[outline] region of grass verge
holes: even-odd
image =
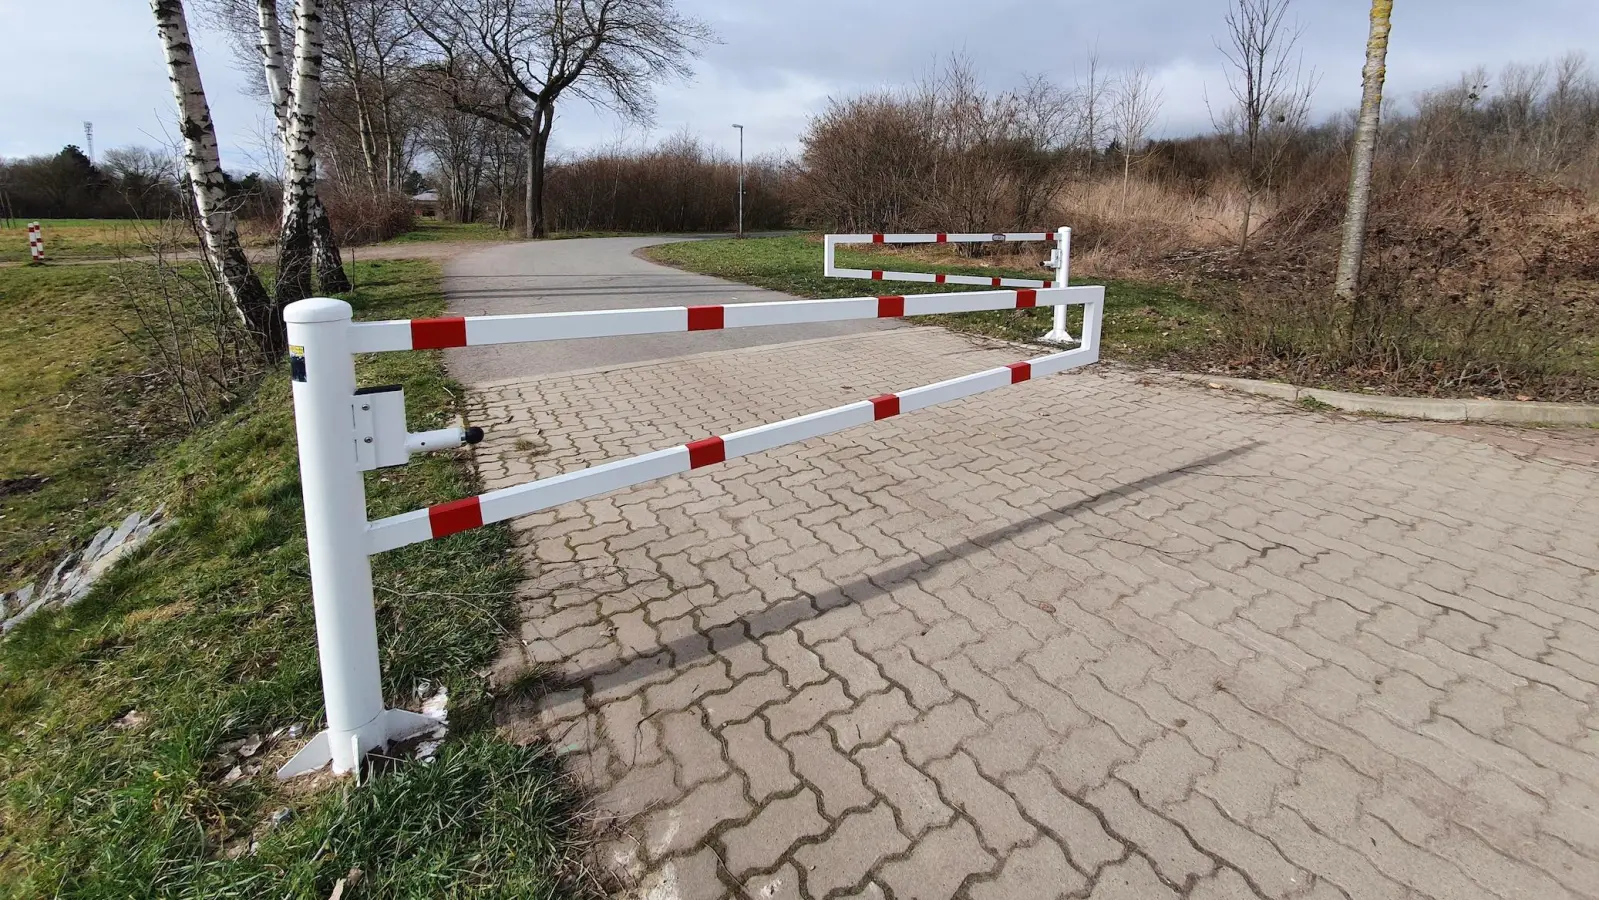
[[[649,259],[668,265],[809,298],[854,297],[874,292],[908,294],[985,289],[909,282],[872,282],[823,276],[823,249],[819,240],[801,235],[769,238],[701,240],[655,245],[643,251]],[[1103,353],[1109,358],[1141,362],[1167,361],[1200,351],[1214,332],[1214,317],[1209,307],[1170,287],[1137,281],[1090,279],[1107,285]],[[920,317],[915,321],[943,325],[955,330],[1024,342],[1036,342],[1052,325],[1050,308]],[[837,261],[843,267],[1041,279],[1046,271],[974,265],[938,265],[901,253],[871,253],[840,248]]]
[[[324,897],[354,867],[364,872],[357,897],[559,896],[569,890],[575,796],[551,750],[499,743],[487,727],[491,702],[477,673],[493,660],[500,637],[513,622],[512,586],[518,575],[505,528],[490,527],[383,555],[373,560],[386,698],[403,703],[424,679],[450,689],[452,735],[433,764],[399,764],[358,789],[343,781],[319,791],[276,784],[270,771],[298,745],[280,730],[299,725],[307,736],[323,724],[287,372],[277,371],[225,418],[182,441],[158,447],[121,491],[165,502],[174,521],[70,610],[36,616],[0,645],[0,897]],[[350,272],[360,286],[350,298],[362,318],[426,317],[443,311],[439,268],[430,262],[364,262]],[[406,384],[413,429],[441,427],[460,396],[434,352],[363,358],[361,382]],[[374,517],[471,493],[474,478],[458,459],[436,454],[368,478]],[[250,735],[264,735],[260,771],[229,782],[221,745]]]
[[[115,292],[110,266],[0,268],[0,304],[8,323],[0,332],[0,427],[9,437],[0,443],[0,590],[50,564],[63,548],[106,515],[106,499],[139,464],[149,460],[150,434],[142,427],[144,395],[137,377],[141,360],[118,330],[133,327]]]

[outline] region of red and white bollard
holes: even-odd
[[[32,264],[43,264],[45,260],[41,225],[37,221],[27,225],[28,241]]]
[[[291,356],[292,386],[314,607],[328,728],[314,737],[278,774],[285,778],[332,763],[334,774],[355,772],[365,754],[391,742],[436,728],[437,720],[405,710],[385,708],[383,703],[363,479],[352,421],[364,400],[357,390],[350,340],[352,310],[348,302],[316,297],[291,304],[284,310]]]

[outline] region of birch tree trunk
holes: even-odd
[[[1363,73],[1363,95],[1353,141],[1351,178],[1334,290],[1337,299],[1352,300],[1358,292],[1364,249],[1374,155],[1377,141],[1393,5],[1393,0],[1373,0],[1366,61]]]
[[[186,171],[191,186],[208,257],[241,320],[252,333],[258,346],[271,357],[281,355],[287,343],[279,307],[271,300],[244,253],[232,213],[225,208],[225,184],[214,127],[194,53],[181,0],[151,0],[179,114]]]
[[[285,170],[283,192],[283,221],[279,241],[277,295],[280,303],[285,305],[313,295],[312,207],[315,196],[316,166],[315,149],[317,103],[320,97],[323,23],[320,0],[297,0],[294,14],[295,42],[287,126],[285,130]]]
[[[295,95],[290,80],[290,73],[284,59],[276,0],[257,0],[258,23],[264,72],[280,136],[284,142],[286,164],[292,152],[289,135]],[[310,199],[309,220],[311,247],[310,252],[318,278],[325,293],[342,293],[351,289],[351,284],[342,266],[342,259],[325,209],[315,191],[314,168]],[[317,84],[320,85],[321,45],[319,36],[317,51]],[[285,210],[287,210],[287,173],[285,174]],[[318,8],[319,35],[322,27]],[[298,34],[299,8],[296,17]]]

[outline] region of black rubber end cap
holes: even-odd
[[[485,436],[484,430],[480,427],[473,426],[465,429],[464,436],[464,442],[469,445],[474,445],[482,441]]]

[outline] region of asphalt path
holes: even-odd
[[[654,236],[530,242],[502,245],[457,257],[446,264],[444,288],[452,315],[495,315],[794,300],[792,296],[654,264],[635,255],[640,248],[656,244],[693,239]],[[897,327],[895,322],[869,320],[686,333],[472,347],[449,351],[447,362],[454,376],[466,384],[477,385],[573,371],[668,359],[692,354],[831,337]]]

